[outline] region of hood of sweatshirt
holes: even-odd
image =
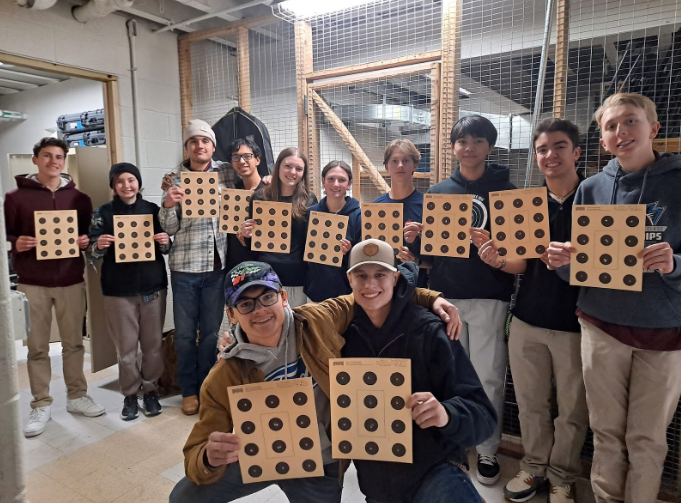
[[[630,172],[626,171],[621,167],[617,158],[611,159],[603,170],[605,177],[600,183],[611,183],[611,193],[610,204],[623,204],[618,196],[629,196],[630,201],[632,192],[638,192],[636,204],[646,204],[645,193],[648,182],[654,183],[657,187],[653,178],[659,177],[673,171],[681,172],[681,165],[677,156],[667,153],[659,153],[655,152],[656,160],[653,164],[635,172]],[[669,190],[677,190],[673,186]],[[625,204],[632,204],[631,201]]]
[[[340,215],[348,216],[355,212],[360,210],[360,205],[358,200],[349,196],[345,196],[345,203],[343,207],[337,214]],[[327,197],[323,197],[318,204],[318,211],[330,212],[327,205]]]
[[[495,163],[487,162],[485,170],[483,174],[479,179],[471,181],[467,180],[462,174],[458,165],[450,178],[453,183],[464,189],[465,193],[477,194],[481,192],[485,193],[497,190],[505,190],[507,185],[510,181],[510,170],[508,166]]]
[[[15,176],[16,183],[18,188],[40,190],[50,190],[38,181],[37,174],[33,173],[33,174]],[[63,173],[60,176],[60,187],[56,190],[68,189],[75,188],[75,183],[70,175]]]

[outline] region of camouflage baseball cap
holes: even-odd
[[[261,262],[247,261],[239,264],[229,271],[225,280],[225,298],[227,306],[234,307],[240,296],[245,290],[253,286],[261,285],[277,291],[281,290],[282,286],[280,279],[269,264]]]

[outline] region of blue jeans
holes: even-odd
[[[204,273],[192,273],[172,272],[171,277],[175,330],[175,342],[177,349],[178,371],[178,381],[183,397],[198,395],[202,384],[216,360],[218,334],[225,311],[224,283],[225,271],[213,271]],[[199,330],[198,346],[197,343],[197,326]]]
[[[484,503],[467,474],[458,467],[447,462],[432,468],[424,477],[414,492],[400,503]],[[384,503],[381,501],[367,498],[366,503]]]
[[[279,486],[291,503],[340,503],[341,499],[342,489],[338,479],[338,463],[334,463],[324,466],[325,477],[319,477],[273,481],[244,484],[242,480],[239,464],[234,463],[228,466],[222,479],[214,483],[205,485],[196,485],[185,477],[175,486],[170,496],[169,503],[224,503],[253,494],[275,484]]]

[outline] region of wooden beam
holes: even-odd
[[[567,78],[569,49],[569,0],[557,0],[557,32],[554,61],[555,67],[554,87],[553,112],[553,117],[565,117],[566,111]]]
[[[239,28],[244,28],[248,29],[278,22],[279,19],[272,15],[265,15],[256,17],[243,19],[237,21],[231,22],[219,27],[188,33],[179,36],[177,40],[193,43],[209,39],[215,37],[222,37],[236,34]]]
[[[378,71],[366,74],[355,74],[331,80],[325,80],[321,82],[308,82],[309,87],[317,91],[333,88],[344,85],[366,81],[373,81],[378,79],[412,74],[429,72],[433,63],[421,63],[419,64],[405,66]]]
[[[189,122],[193,117],[193,100],[192,85],[191,62],[191,43],[183,40],[178,40],[178,55],[181,105],[181,111],[182,129],[184,130]]]
[[[437,50],[393,59],[334,68],[311,72],[306,75],[307,80],[311,81],[326,78],[337,77],[403,66],[436,61],[441,58],[441,51]]]
[[[352,161],[352,170],[353,176],[352,193],[354,198],[361,202],[361,179],[362,175],[360,163],[353,154]]]
[[[239,93],[239,106],[249,114],[251,110],[250,73],[249,42],[249,32],[248,28],[240,27],[237,30],[237,49],[238,71]]]
[[[440,105],[440,85],[441,63],[435,63],[431,65],[431,115],[430,138],[430,182],[431,186],[439,182],[439,171],[440,151],[439,147],[440,137],[440,123],[439,119]]]
[[[321,199],[321,162],[320,153],[321,149],[320,134],[316,119],[314,101],[312,95],[312,91],[308,86],[307,103],[308,131],[307,130],[308,138],[308,158],[311,174],[309,185],[314,193]]]
[[[441,27],[442,53],[440,106],[439,180],[445,180],[450,176],[453,163],[453,157],[450,145],[449,136],[453,125],[459,117],[459,99],[460,77],[462,5],[462,0],[442,0],[442,20]]]
[[[681,138],[657,138],[653,140],[653,149],[659,152],[681,153]]]
[[[298,136],[298,149],[307,156],[310,156],[309,143],[308,115],[307,98],[308,94],[307,83],[305,76],[312,68],[312,30],[309,23],[303,21],[299,21],[294,24],[295,36],[295,47],[297,102]],[[308,188],[312,189],[313,182],[311,179],[313,175],[312,170],[308,169]]]
[[[0,61],[6,64],[17,65],[33,69],[62,74],[72,77],[81,78],[103,82],[113,81],[117,81],[117,75],[105,73],[44,61],[0,52]]]
[[[118,82],[116,80],[103,82],[105,119],[105,126],[107,146],[109,154],[109,160],[112,165],[123,161],[123,153],[121,129],[120,112],[119,93]],[[138,166],[142,165],[141,161],[137,158],[136,163]]]
[[[380,193],[386,193],[389,186],[386,181],[373,164],[354,137],[344,124],[340,118],[335,114],[331,108],[314,90],[310,90],[313,99],[331,125],[336,131],[349,149],[352,154],[364,168],[366,172]]]

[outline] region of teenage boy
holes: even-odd
[[[230,271],[225,284],[227,312],[233,324],[233,343],[221,353],[219,362],[210,373],[201,392],[202,403],[199,421],[195,425],[184,448],[186,477],[178,483],[170,497],[171,503],[197,502],[213,503],[231,501],[259,491],[269,486],[272,482],[244,484],[237,464],[242,446],[234,433],[228,394],[228,387],[245,384],[311,376],[315,381],[315,401],[325,473],[324,477],[285,480],[277,483],[291,501],[316,503],[340,501],[342,488],[339,484],[339,465],[331,457],[329,383],[328,359],[339,357],[344,341],[340,334],[347,328],[354,314],[353,296],[345,296],[291,309],[279,278],[270,265],[260,262],[244,262]],[[446,319],[445,302],[434,292],[420,291],[414,299],[430,306]]]
[[[241,178],[235,183],[235,188],[240,189],[252,190],[256,191],[264,187],[265,185],[258,171],[262,156],[260,148],[253,141],[246,139],[237,139],[230,146],[229,150],[231,163],[234,169]],[[230,270],[234,267],[242,262],[253,259],[250,248],[242,245],[235,234],[228,234],[227,241],[227,259],[226,270]]]
[[[642,95],[618,93],[607,98],[594,115],[602,134],[601,145],[614,156],[601,173],[587,179],[578,187],[574,204],[647,204],[646,248],[637,256],[639,266],[644,269],[642,292],[582,287],[579,295],[577,313],[581,327],[583,372],[595,449],[591,477],[596,502],[652,503],[656,500],[667,450],[666,433],[681,395],[681,307],[681,203],[678,196],[678,187],[681,180],[681,156],[654,152],[652,142],[660,128],[654,103]],[[549,263],[567,280],[574,247],[568,242],[551,242],[548,252]]]
[[[508,307],[513,288],[513,275],[520,264],[515,261],[501,261],[499,267],[494,269],[485,264],[478,255],[477,249],[471,246],[470,259],[464,259],[434,256],[430,282],[432,287],[442,292],[447,299],[458,307],[463,325],[461,341],[497,413],[499,419],[495,433],[477,448],[477,478],[482,484],[491,485],[497,482],[500,474],[500,467],[496,456],[501,436],[501,420],[503,413],[505,375],[508,357],[504,330]],[[477,114],[460,118],[453,126],[450,137],[452,148],[459,164],[449,179],[439,183],[429,189],[427,193],[444,194],[473,194],[472,245],[480,246],[489,240],[489,192],[515,189],[514,185],[509,182],[509,166],[487,162],[487,156],[491,153],[497,138],[496,127],[487,119]],[[405,231],[407,242],[413,241],[423,227],[419,225]],[[420,242],[416,240],[412,249],[420,250]]]
[[[217,173],[220,188],[234,188],[238,176],[230,164],[212,160],[216,144],[215,134],[206,122],[197,119],[190,121],[183,135],[183,142],[189,158],[181,163],[172,174],[172,186],[164,192],[158,217],[162,227],[174,240],[169,256],[175,328],[175,341],[178,357],[178,381],[183,397],[182,412],[187,415],[197,414],[199,407],[198,395],[203,381],[215,361],[215,351],[218,334],[223,318],[222,292],[227,260],[227,234],[219,231],[219,217],[182,219],[182,202],[184,191],[181,186],[180,173],[188,171],[207,171]],[[199,333],[197,345],[197,326]]]
[[[389,192],[375,199],[373,203],[401,203],[403,207],[403,220],[404,230],[409,229],[412,224],[422,221],[424,195],[415,188],[413,178],[420,161],[420,152],[410,140],[398,139],[392,141],[386,148],[384,152],[384,166],[391,179]],[[410,251],[407,247],[403,247],[397,257],[403,261],[421,262]],[[427,270],[422,268],[419,275],[419,287],[426,287],[428,279]]]
[[[580,454],[588,426],[588,416],[582,372],[581,351],[581,337],[575,311],[579,288],[570,286],[548,267],[548,260],[545,253],[541,258],[521,262],[525,266],[520,282],[510,328],[509,353],[515,393],[517,399],[524,452],[519,473],[505,486],[504,495],[510,501],[523,502],[533,497],[538,491],[550,488],[549,503],[574,503],[574,485],[581,472]],[[533,144],[539,169],[544,176],[548,194],[550,236],[553,241],[565,241],[570,239],[574,195],[583,178],[575,169],[575,164],[580,155],[578,127],[566,119],[550,118],[540,122],[534,131]],[[502,264],[494,243],[491,239],[480,247],[479,255],[491,267],[497,268]],[[552,380],[555,376],[558,416],[553,419],[549,405],[552,399]]]
[[[87,395],[87,382],[83,371],[84,349],[82,338],[85,307],[84,261],[82,255],[70,258],[37,261],[36,248],[37,242],[34,218],[34,211],[76,210],[78,219],[78,246],[82,250],[88,246],[88,227],[93,207],[89,197],[75,188],[75,184],[69,175],[63,174],[68,148],[66,142],[53,138],[44,138],[34,145],[32,161],[38,168],[37,174],[15,176],[18,188],[7,193],[4,205],[7,239],[11,242],[13,265],[18,275],[18,289],[27,295],[31,329],[28,335],[28,372],[33,400],[31,404],[32,409],[24,431],[27,438],[42,434],[51,416],[50,382],[52,374],[49,352],[49,344],[53,307],[55,311],[61,341],[64,378],[67,389],[67,411],[81,413],[89,417],[101,416],[106,410]]]

